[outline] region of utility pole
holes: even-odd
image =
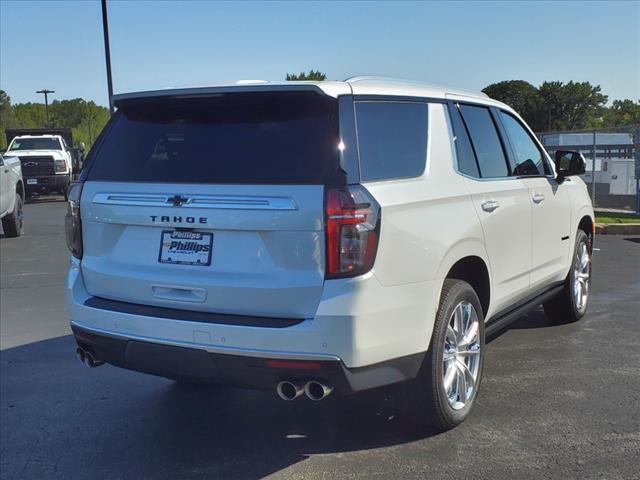
[[[110,50],[109,41],[108,24],[107,13],[107,5],[106,0],[101,0],[102,12],[103,33],[104,37],[105,58],[106,66],[108,89],[109,102],[109,106],[110,114],[113,115],[114,109],[112,100],[113,94],[112,78],[111,67]]]
[[[53,93],[56,91],[45,89],[35,92],[38,93],[44,94],[45,100],[46,125],[48,127],[50,127],[48,111],[48,94]]]

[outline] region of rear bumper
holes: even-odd
[[[62,174],[58,175],[36,176],[24,176],[24,182],[27,195],[35,193],[62,192],[67,189],[70,183],[70,176],[67,174]],[[37,184],[30,184],[29,180],[35,180]]]
[[[301,360],[293,358],[285,359],[216,353],[199,348],[173,346],[103,334],[90,331],[72,323],[72,329],[78,345],[92,353],[95,358],[126,369],[173,379],[185,379],[238,387],[265,390],[273,390],[279,381],[285,380],[302,382],[313,379],[331,385],[341,394],[348,394],[409,379],[416,376],[422,363],[424,354],[417,354],[362,368],[349,369],[338,359]]]
[[[432,297],[436,298],[439,291],[439,282],[417,283],[384,288],[371,273],[359,278],[327,281],[315,317],[287,323],[286,319],[229,316],[169,308],[149,307],[95,297],[85,288],[79,261],[72,259],[66,287],[68,308],[74,332],[86,332],[88,337],[77,336],[79,342],[94,348],[101,359],[118,366],[168,377],[204,377],[224,383],[255,388],[273,388],[279,379],[313,378],[332,383],[338,391],[347,393],[399,382],[416,377],[430,341],[435,309]],[[266,359],[273,359],[320,363],[321,369],[313,370],[269,367]],[[182,366],[177,372],[167,368],[173,366]]]

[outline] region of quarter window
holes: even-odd
[[[465,105],[461,105],[459,108],[470,136],[479,167],[480,173],[483,178],[492,178],[507,177],[509,173],[503,148],[494,122],[488,109],[484,107]]]
[[[513,174],[519,176],[536,176],[545,174],[545,163],[544,156],[529,134],[515,117],[505,112],[500,111],[500,115],[515,157],[515,164],[513,170]]]
[[[356,116],[360,159],[361,177],[363,181],[369,181],[420,176],[425,171],[427,147],[428,104],[417,102],[373,102],[356,102]]]

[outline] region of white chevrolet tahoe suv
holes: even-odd
[[[5,236],[10,237],[19,237],[23,232],[23,206],[25,195],[20,160],[16,157],[4,156],[0,153],[0,217],[2,224],[2,228]]]
[[[417,421],[444,429],[454,427],[467,416],[477,396],[483,368],[485,337],[540,303],[553,321],[568,322],[584,316],[589,294],[594,217],[586,186],[577,175],[584,172],[584,160],[578,153],[558,151],[554,165],[529,128],[511,108],[482,95],[403,81],[359,77],[342,82],[256,83],[123,94],[114,98],[117,111],[92,149],[78,183],[71,190],[66,227],[72,259],[67,282],[68,305],[79,358],[91,367],[107,363],[184,382],[203,381],[276,391],[285,401],[304,396],[317,401],[334,392],[346,394],[405,381]]]
[[[17,156],[20,160],[25,181],[27,195],[57,192],[65,196],[66,201],[73,172],[72,154],[62,135],[47,135],[24,135],[13,138],[6,153]]]

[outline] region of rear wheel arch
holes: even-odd
[[[470,284],[475,291],[480,301],[485,319],[490,306],[491,286],[488,266],[481,257],[475,256],[467,256],[459,260],[451,267],[445,278],[462,280]]]
[[[594,223],[592,218],[588,215],[584,215],[581,219],[578,224],[578,230],[584,231],[588,237],[592,240],[594,232]]]

